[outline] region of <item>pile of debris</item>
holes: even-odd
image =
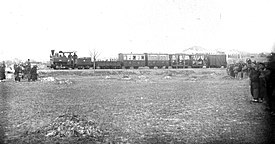
[[[130,80],[132,79],[128,76],[130,75],[124,75],[123,74],[122,79],[126,80]]]
[[[171,79],[171,77],[172,76],[168,75],[163,78],[165,79]]]
[[[45,82],[51,82],[55,81],[55,78],[53,77],[43,77],[45,78],[40,78],[40,81]]]
[[[45,78],[41,78],[40,81],[45,82],[53,82],[57,84],[72,84],[73,82],[71,80],[67,79],[58,79],[54,77],[43,77]]]
[[[138,78],[136,82],[143,82],[141,83],[145,82],[149,82],[151,83],[153,82],[149,79],[150,78],[144,75],[140,75],[136,78]]]
[[[67,80],[61,79],[56,79],[56,83],[59,84],[71,84],[74,83],[70,80],[66,79]]]
[[[141,75],[137,77],[142,80],[147,79],[149,78],[145,77],[147,76]]]
[[[107,75],[106,77],[105,75],[105,79],[111,79],[109,80],[114,79],[118,79],[116,77],[111,75]]]
[[[67,114],[59,116],[55,119],[48,125],[44,127],[40,130],[44,135],[44,136],[48,137],[63,138],[67,138],[76,137],[83,138],[87,137],[92,138],[95,140],[99,140],[103,138],[104,134],[103,132],[95,122],[90,120],[90,121],[84,119],[77,115],[71,114]]]
[[[111,79],[111,76],[108,75],[104,78],[107,79]]]

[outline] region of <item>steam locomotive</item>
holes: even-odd
[[[81,69],[86,68],[84,69],[89,69],[92,65],[91,57],[84,57],[78,58],[78,55],[77,57],[76,52],[66,52],[60,51],[55,53],[55,50],[51,50],[50,61],[50,68],[57,69],[66,69],[70,68],[72,69],[76,68]]]
[[[131,68],[135,69],[143,67],[154,68],[189,68],[187,67],[196,68],[200,68],[204,66],[207,67],[216,67],[227,66],[226,58],[225,54],[218,55],[200,54],[186,54],[182,53],[172,54],[150,53],[139,53],[135,54],[131,53],[126,54],[124,53],[118,53],[118,60],[112,60],[100,61],[98,59],[95,63],[95,67],[99,69],[129,69]],[[78,58],[75,52],[66,52],[60,51],[57,53],[52,49],[50,58],[51,68],[56,69],[61,69],[65,68],[66,69],[70,68],[72,69],[76,68],[81,69],[88,69],[93,66],[93,61],[92,63],[91,57],[84,57]]]

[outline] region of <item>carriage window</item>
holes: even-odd
[[[136,56],[133,56],[133,60],[136,60]]]
[[[176,60],[176,56],[174,55],[173,54],[172,60]]]
[[[183,60],[184,58],[181,54],[179,57],[179,60]]]
[[[144,59],[144,56],[141,56],[141,59]]]

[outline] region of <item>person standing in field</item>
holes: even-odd
[[[30,83],[31,77],[31,65],[30,60],[29,58],[25,64],[25,73],[28,80]]]
[[[36,81],[38,76],[37,71],[37,67],[35,64],[31,69],[30,73],[31,75],[31,79],[32,81]]]
[[[271,105],[271,99],[270,88],[269,88],[271,85],[270,76],[271,72],[269,68],[268,69],[268,64],[266,65],[265,74],[265,80],[266,88],[266,92],[264,96],[265,96],[264,99],[265,104],[266,108],[265,110],[268,111],[270,111],[272,106]],[[261,80],[261,77],[260,78]]]
[[[248,78],[248,68],[247,63],[244,63],[242,69],[243,74],[243,78],[246,79]]]
[[[247,67],[247,75],[249,79],[250,71],[251,71],[252,63],[251,59],[248,58],[246,61]]]
[[[4,75],[4,79],[6,79],[5,71],[6,69],[6,65],[4,60],[2,64],[3,65],[4,73],[3,73]]]
[[[233,67],[234,74],[234,78],[238,79],[236,78],[238,78],[239,68],[239,64],[237,63],[235,64],[234,65],[234,69]]]
[[[0,82],[2,82],[5,78],[5,65],[4,60],[2,64],[0,64]]]
[[[267,58],[268,58],[267,70],[269,71],[267,78],[267,92],[268,106],[270,107],[268,107],[271,114],[271,115],[275,116],[275,53],[271,53]]]
[[[227,67],[227,74],[232,77],[235,77],[233,67],[234,69],[234,64],[229,64]]]
[[[263,102],[263,99],[266,98],[267,90],[266,80],[267,74],[268,71],[266,70],[265,65],[264,63],[259,63],[258,65],[259,69],[258,67],[260,75],[259,76],[259,102]]]
[[[14,70],[15,80],[16,82],[20,82],[20,74],[21,70],[20,65],[14,64],[14,68],[15,72]]]
[[[258,70],[258,66],[253,64],[251,68],[250,75],[249,74],[250,82],[250,89],[252,97],[253,97],[252,102],[258,102],[259,100],[259,80],[260,72]]]
[[[240,79],[242,79],[244,78],[244,69],[245,63],[244,62],[240,62],[239,69],[240,69],[239,73],[240,77],[239,75]]]

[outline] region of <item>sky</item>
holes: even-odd
[[[274,17],[275,11],[274,7],[275,5],[275,0],[49,0],[45,1],[39,0],[9,0],[0,2],[0,60],[19,58],[25,60],[29,58],[33,60],[44,61],[49,60],[50,50],[63,51],[76,51],[79,57],[89,56],[91,51],[95,51],[100,52],[99,59],[117,58],[119,53],[179,53],[188,48],[195,46],[200,46],[209,49],[220,49],[224,50],[235,49],[242,51],[253,52],[271,52],[273,46],[275,41],[275,21]]]

